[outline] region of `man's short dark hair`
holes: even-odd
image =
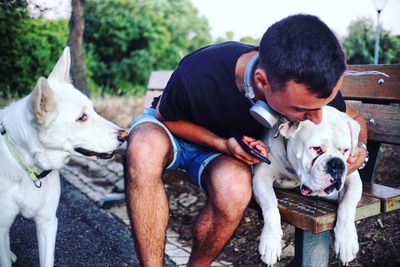
[[[333,89],[346,68],[344,53],[337,39],[334,34],[325,23],[315,16],[299,14],[288,17],[275,23],[267,29],[261,40],[259,49],[260,59],[260,67],[264,69],[267,73],[268,80],[273,91],[281,90],[285,90],[287,82],[292,81],[299,83],[305,84],[310,92],[318,98],[326,98],[330,96]]]

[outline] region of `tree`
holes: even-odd
[[[15,97],[24,95],[30,92],[39,77],[49,74],[54,64],[65,46],[67,37],[67,20],[49,21],[41,19],[31,19],[28,15],[26,1],[11,0],[0,2],[0,34],[2,38],[0,45],[0,96],[5,97]]]
[[[71,54],[71,73],[72,79],[74,86],[85,94],[88,95],[86,75],[85,55],[84,50],[83,40],[84,28],[84,0],[72,0],[72,10],[71,17],[69,23],[69,35],[68,44],[70,48]]]
[[[220,43],[228,41],[233,41],[234,39],[234,32],[232,31],[227,31],[226,33],[225,31],[225,36],[220,36],[216,38],[215,43]]]
[[[209,26],[206,20],[198,17],[197,11],[189,0],[156,0],[152,1],[140,0],[112,0],[108,1],[88,0],[85,3],[85,29],[84,38],[86,47],[89,75],[95,83],[101,85],[103,92],[122,94],[136,90],[143,91],[151,71],[155,69],[173,69],[182,57],[190,51],[210,42]]]
[[[21,66],[16,60],[18,57],[18,51],[19,45],[16,41],[18,37],[24,34],[24,30],[27,26],[27,21],[28,17],[26,9],[27,5],[25,1],[12,0],[14,1],[0,1],[0,35],[2,36],[2,40],[0,43],[0,79],[1,97],[9,97],[21,89],[17,82],[13,79],[13,75],[17,75],[22,72]],[[15,23],[17,21],[20,23]]]
[[[193,5],[190,0],[159,0],[155,1],[143,1],[148,3],[156,16],[160,17],[170,36],[171,41],[167,47],[163,55],[158,59],[155,67],[161,69],[173,69],[182,57],[192,51],[211,42],[210,29],[207,18],[199,16],[198,11]]]
[[[342,44],[347,56],[347,64],[373,64],[375,40],[375,27],[372,19],[362,18],[351,23],[348,29],[349,33]],[[384,64],[399,63],[400,45],[399,38],[391,35],[389,31],[382,29],[380,42],[379,61],[380,64]]]
[[[260,39],[259,38],[255,38],[250,36],[244,36],[246,37],[242,37],[240,40],[240,42],[246,43],[248,44],[259,45],[260,41]]]

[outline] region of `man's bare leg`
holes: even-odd
[[[164,168],[169,160],[172,156],[172,150],[170,141],[166,132],[158,125],[151,123],[144,123],[137,126],[132,132],[130,136],[127,154],[128,180],[127,193],[131,224],[135,239],[138,252],[139,259],[143,265],[152,267],[163,266],[165,238],[169,212],[168,201],[162,180],[162,175]]]
[[[220,156],[212,161],[203,175],[208,198],[205,208],[200,215],[196,223],[194,231],[194,242],[188,266],[209,266],[222,250],[234,233],[251,198],[251,173],[249,167],[243,163],[226,156]]]

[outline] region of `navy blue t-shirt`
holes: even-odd
[[[208,46],[195,51],[183,58],[169,80],[163,92],[159,109],[162,116],[167,120],[186,120],[201,126],[222,137],[230,137],[233,132],[239,134],[259,138],[263,130],[263,126],[256,121],[249,113],[251,105],[250,101],[240,92],[236,84],[235,77],[235,68],[239,57],[245,53],[258,49],[258,47],[237,42],[226,42],[224,43]],[[344,112],[345,108],[344,100],[339,92],[337,97],[329,104]],[[151,106],[155,107],[160,98],[154,100]]]

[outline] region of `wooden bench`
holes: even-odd
[[[370,71],[370,74],[345,76],[341,91],[345,98],[347,103],[356,109],[367,120],[369,131],[367,147],[370,155],[368,163],[364,169],[360,171],[363,182],[363,195],[356,212],[356,221],[383,213],[392,211],[400,208],[400,190],[386,186],[372,183],[375,172],[376,165],[379,159],[379,149],[382,143],[400,145],[400,65],[354,65],[349,67],[349,71]],[[282,219],[286,222],[295,226],[295,266],[328,266],[329,256],[329,246],[330,230],[334,228],[336,217],[337,205],[317,198],[305,197],[293,191],[285,190],[275,190]],[[148,91],[145,98],[145,105],[148,106],[153,97],[161,94],[170,76],[173,71],[158,71],[152,73],[148,85]]]

